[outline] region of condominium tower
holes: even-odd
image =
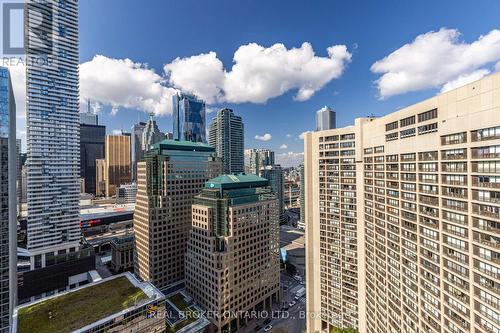
[[[186,254],[186,288],[190,295],[207,311],[221,315],[211,317],[212,328],[209,332],[239,332],[246,320],[243,314],[253,311],[270,310],[273,303],[277,303],[280,297],[279,228],[278,202],[267,180],[254,175],[237,174],[239,175],[223,175],[207,181],[201,193],[195,197],[192,209],[192,227]],[[226,318],[221,314],[228,313],[242,313],[241,317],[230,316]]]
[[[267,166],[271,166],[275,164],[275,155],[274,151],[267,149],[250,149],[250,153],[249,162],[250,165],[249,170],[250,173],[258,175],[260,172],[261,168],[265,168]]]
[[[136,204],[134,216],[135,247],[136,249],[135,272],[141,279],[152,282],[156,286],[161,289],[172,284],[183,281],[184,277],[186,245],[191,227],[191,206],[194,198],[202,188],[205,182],[221,173],[221,162],[216,156],[213,148],[205,144],[187,141],[165,140],[153,145],[138,164],[138,175]]]
[[[206,142],[206,106],[204,101],[199,99],[193,95],[179,93],[173,96],[173,139],[181,141]]]
[[[326,106],[316,112],[316,131],[320,131],[337,128],[336,127],[336,113],[330,108]]]
[[[236,116],[231,109],[224,108],[218,111],[216,116],[212,121],[209,128],[209,145],[215,148],[217,155],[222,158],[223,163],[224,173],[230,174],[233,173],[240,173],[244,171],[244,125],[240,116]]]
[[[45,253],[52,254],[73,251],[78,247],[81,236],[79,214],[79,194],[80,190],[79,175],[80,168],[79,137],[79,91],[78,4],[76,0],[48,0],[46,1],[27,1],[25,11],[25,38],[27,99],[26,103],[27,117],[28,171],[28,199],[27,248],[34,257],[33,266],[45,266]],[[40,13],[45,13],[44,20],[40,21]]]
[[[0,67],[0,118],[2,121],[0,123],[0,332],[9,332],[13,310],[17,299],[17,284],[16,261],[17,237],[17,187],[16,189],[18,156],[16,146],[16,108],[13,90],[9,72],[7,68]]]
[[[337,326],[356,326],[362,332],[456,332],[499,332],[500,249],[500,72],[377,119],[372,118],[356,119],[354,126],[306,134],[305,140],[307,300],[307,310],[324,316],[307,319],[308,333]]]

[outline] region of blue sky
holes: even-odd
[[[337,72],[329,80],[320,73],[313,74],[314,94],[306,100],[297,101],[297,84],[310,84],[295,76],[289,78],[290,88],[263,103],[244,102],[241,90],[238,97],[228,97],[232,80],[224,83],[226,98],[212,98],[211,109],[230,107],[245,120],[245,147],[268,147],[282,155],[283,164],[292,163],[301,158],[297,153],[303,152],[303,142],[297,137],[303,132],[314,128],[315,111],[327,104],[337,111],[337,123],[339,127],[351,124],[355,117],[386,114],[434,95],[447,83],[453,84],[494,71],[500,56],[498,34],[483,43],[489,57],[471,64],[469,58],[477,58],[473,52],[466,56],[466,46],[499,27],[500,1],[286,1],[270,0],[262,1],[240,0],[192,1],[80,0],[80,63],[90,63],[83,72],[103,72],[92,61],[96,55],[102,55],[108,61],[130,59],[135,67],[146,68],[162,80],[161,85],[181,89],[192,87],[189,77],[177,85],[170,81],[162,68],[175,60],[215,52],[225,71],[231,71],[235,52],[242,46],[253,42],[267,49],[277,43],[282,43],[287,51],[309,42],[317,57],[329,59],[327,48],[336,45],[343,45],[350,58],[335,64]],[[82,88],[86,95],[96,94],[96,100],[100,101],[100,120],[110,132],[116,129],[128,130],[138,119],[147,120],[145,108],[117,104],[112,113],[111,102],[106,102],[108,92],[111,100],[120,100],[120,94],[140,94],[145,81],[128,81],[125,74],[117,74],[118,85],[133,82],[127,89],[92,84],[97,92]],[[370,66],[409,43],[414,43],[416,37],[434,31],[441,35],[422,37],[421,43],[380,64],[378,74],[372,71]],[[401,71],[406,79],[401,89],[391,87],[390,76],[384,87],[374,82],[384,74]],[[446,73],[432,73],[433,69],[426,68],[415,70],[422,61],[433,64],[450,63],[449,54],[456,58],[456,65]],[[172,117],[168,114],[158,118],[160,129],[171,132]],[[451,42],[440,51],[433,51],[432,37],[440,49],[440,38]],[[270,133],[273,139],[264,142],[254,138]],[[248,75],[261,75],[258,71],[246,70]],[[415,83],[417,75],[423,82]],[[208,122],[215,113],[209,113]],[[195,74],[201,81],[202,75]],[[167,99],[160,99],[159,105]]]

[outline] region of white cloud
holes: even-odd
[[[305,134],[309,133],[310,132],[312,131],[304,131],[306,132],[302,132],[299,136],[299,139],[303,140],[305,136]]]
[[[286,133],[286,138],[292,138],[292,135],[288,133],[287,135]]]
[[[112,129],[112,134],[115,135],[122,135],[123,133],[123,131],[119,129],[114,129],[113,131]]]
[[[262,135],[255,135],[255,139],[257,140],[264,141],[270,141],[272,139],[272,135],[268,133],[265,134],[261,136]]]
[[[466,77],[500,59],[500,30],[493,30],[469,44],[460,39],[459,30],[443,28],[436,32],[432,31],[418,36],[410,43],[406,44],[371,66],[371,71],[382,75],[376,82],[380,98],[386,98],[394,95],[431,88],[441,87],[447,83],[456,80],[461,76]]]
[[[164,78],[153,70],[149,68],[144,64],[136,63],[129,59],[113,59],[100,55],[96,55],[93,59],[80,65],[80,96],[83,104],[88,99],[112,107],[111,114],[116,114],[119,108],[130,108],[158,115],[165,115],[172,113],[172,97],[176,92],[176,90],[165,86]]]
[[[288,145],[284,144],[283,143],[280,147],[280,149],[288,149]]]
[[[240,46],[234,54],[232,67],[230,71],[224,70],[222,62],[218,59],[215,51],[186,58],[178,58],[164,66],[165,73],[169,78],[169,82],[176,88],[193,93],[204,99],[209,103],[220,102],[243,103],[241,102],[265,103],[268,99],[282,95],[291,90],[297,90],[295,99],[301,101],[311,98],[314,93],[324,87],[328,82],[341,76],[352,55],[347,50],[346,45],[336,45],[327,48],[328,57],[316,56],[311,45],[307,42],[302,44],[300,48],[287,49],[283,44],[278,43],[267,48],[254,43]]]
[[[441,93],[449,91],[467,84],[473,82],[482,78],[490,73],[490,71],[486,69],[480,69],[468,74],[460,75],[459,77],[453,80],[446,83],[441,89]]]
[[[286,152],[288,153],[284,153],[278,154],[276,156],[276,163],[279,164],[284,167],[298,166],[304,159],[304,153],[302,152],[294,153],[296,152]]]

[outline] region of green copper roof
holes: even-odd
[[[207,144],[199,142],[184,141],[172,140],[165,139],[165,140],[159,142],[152,145],[152,149],[180,150],[191,151],[204,151],[215,152],[214,148]]]
[[[209,180],[205,184],[205,188],[229,189],[250,187],[265,186],[269,186],[269,181],[254,174],[225,174],[227,175],[222,175]]]

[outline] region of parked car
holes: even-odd
[[[267,325],[264,329],[265,332],[271,331],[273,327],[272,325]]]
[[[289,303],[289,307],[293,307],[296,303],[296,301],[292,301]]]

